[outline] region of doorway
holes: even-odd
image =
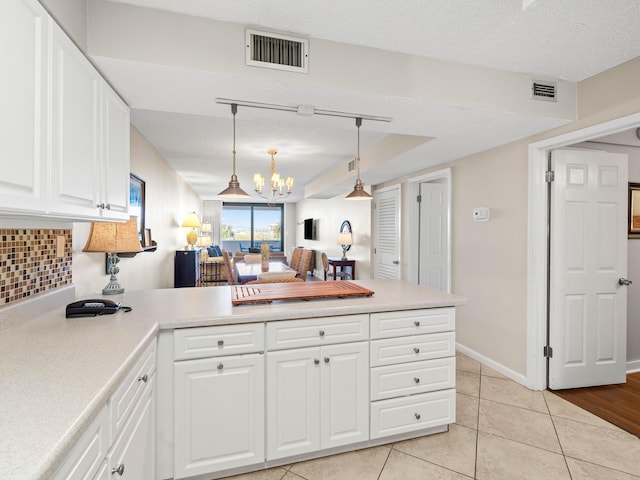
[[[408,240],[409,258],[413,260],[407,264],[407,278],[409,282],[415,283],[451,293],[451,199],[452,195],[451,180],[451,169],[448,168],[410,179],[408,183],[408,197],[405,202],[409,207],[409,224],[417,227],[411,229]]]
[[[547,185],[545,181],[548,151],[584,142],[595,138],[617,133],[634,128],[640,124],[640,113],[639,113],[534,143],[529,146],[529,158],[528,185],[529,189],[528,214],[528,280],[527,293],[528,297],[527,328],[527,387],[538,391],[547,388],[547,368],[544,350],[547,340],[547,314],[548,296],[547,292],[548,278],[547,209],[549,205],[547,199]]]

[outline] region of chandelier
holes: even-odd
[[[279,174],[275,172],[275,156],[278,150],[274,148],[267,149],[267,152],[271,157],[269,193],[263,194],[263,188],[265,184],[265,177],[259,173],[254,174],[255,191],[263,198],[267,198],[267,205],[274,205],[279,198],[283,198],[291,194],[294,181],[293,177],[281,178]]]

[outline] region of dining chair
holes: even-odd
[[[322,261],[324,272],[324,281],[331,280],[335,280],[339,279],[350,280],[351,276],[349,272],[343,271],[336,271],[335,278],[333,271],[330,267],[327,254],[324,252],[322,252]]]
[[[303,249],[300,261],[297,269],[298,273],[296,276],[306,281],[307,277],[307,273],[311,268],[313,258],[314,250]]]
[[[289,261],[289,266],[293,269],[297,271],[298,270],[302,254],[302,253],[304,249],[300,247],[297,247],[293,249],[290,262]]]
[[[245,254],[244,256],[244,260],[246,264],[255,263],[261,263],[262,259],[262,258],[261,254]]]
[[[231,262],[231,260],[228,251],[224,249],[222,249],[223,264],[227,274],[228,284],[232,285],[238,284],[238,280],[237,273],[235,267]]]

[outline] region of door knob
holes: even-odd
[[[618,283],[618,285],[623,286],[628,286],[632,284],[632,281],[624,278],[619,278]]]

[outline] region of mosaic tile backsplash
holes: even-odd
[[[19,301],[31,296],[61,287],[72,283],[72,229],[0,229],[0,306]]]

